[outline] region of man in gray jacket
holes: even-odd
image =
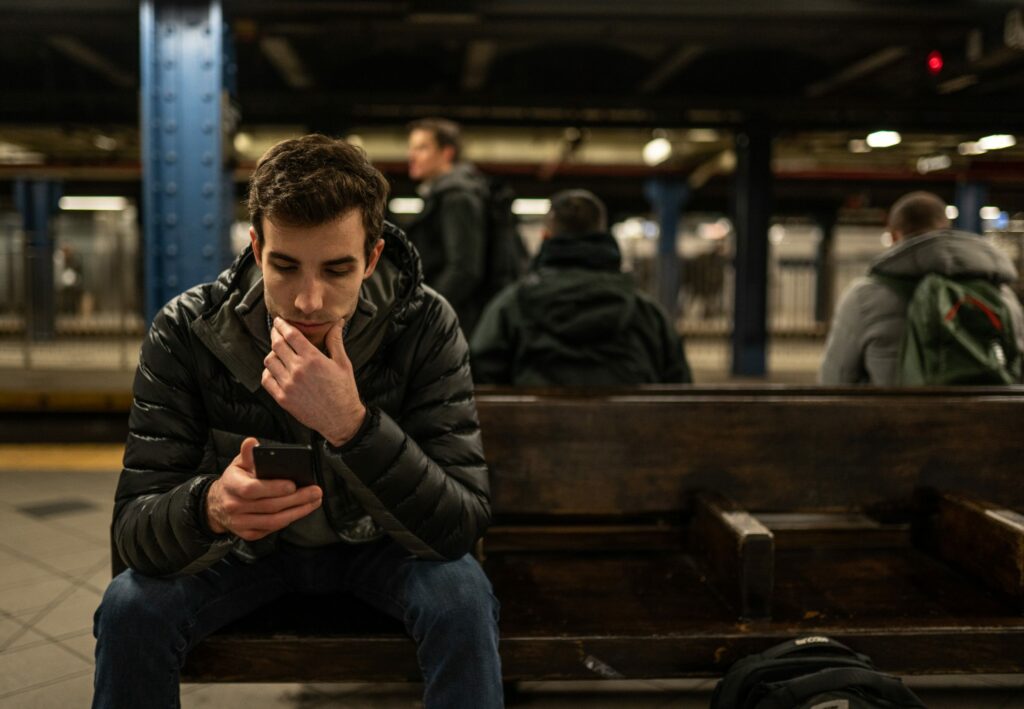
[[[967,277],[984,278],[1000,285],[1004,300],[1012,316],[1012,327],[1020,349],[1024,349],[1024,314],[1019,301],[1008,284],[1017,278],[1016,270],[1008,257],[979,235],[951,230],[944,201],[929,192],[913,192],[899,199],[890,211],[888,228],[894,243],[893,248],[874,261],[868,273],[904,279],[919,278],[933,272],[954,278]],[[899,350],[906,325],[907,299],[879,280],[868,277],[859,279],[842,295],[832,322],[819,375],[820,383],[828,385],[866,383],[882,386],[891,386],[899,382]]]
[[[155,319],[141,349],[122,475],[116,492],[113,533],[117,551],[129,568],[112,580],[94,620],[97,643],[94,707],[164,707],[177,705],[179,671],[187,652],[211,632],[289,592],[353,595],[402,621],[416,642],[427,707],[501,707],[502,693],[497,644],[497,605],[483,571],[469,552],[490,521],[489,490],[468,362],[468,349],[449,304],[423,285],[418,257],[399,230],[383,221],[387,182],[358,148],[317,135],[281,142],[260,158],[249,187],[251,245],[217,281],[192,288],[167,304]],[[311,445],[315,484],[299,488],[290,480],[256,478],[253,447],[274,442]]]
[[[460,129],[454,122],[437,118],[418,120],[409,126],[408,172],[412,179],[420,182],[418,190],[424,201],[424,208],[407,226],[409,238],[421,256],[425,283],[435,289],[451,303],[467,338],[472,333],[485,301],[487,242],[487,204],[490,193],[485,179],[472,164],[463,160]]]

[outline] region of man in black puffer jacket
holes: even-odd
[[[257,165],[249,190],[252,244],[217,281],[192,288],[163,307],[144,341],[136,377],[125,461],[115,500],[114,540],[129,569],[111,581],[96,617],[97,656],[94,707],[173,707],[178,700],[178,671],[189,648],[220,627],[289,592],[353,594],[403,621],[417,644],[427,707],[499,707],[502,703],[496,605],[488,580],[469,552],[490,521],[489,488],[470,376],[467,345],[450,305],[423,284],[418,256],[400,232],[382,220],[388,184],[357,147],[321,136],[306,136],[273,146]],[[298,488],[290,480],[257,480],[252,455],[257,442],[309,443],[314,451],[316,484]]]
[[[621,273],[621,253],[613,236],[606,231],[605,205],[593,194],[585,190],[568,190],[554,195],[545,224],[544,241],[528,275],[499,293],[488,305],[471,340],[473,371],[476,382],[521,386],[605,386],[691,382],[691,376],[680,339],[663,309],[637,290],[629,274]]]

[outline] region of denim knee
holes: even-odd
[[[419,562],[410,577],[407,598],[408,609],[420,622],[442,620],[447,623],[454,622],[472,627],[485,628],[497,625],[499,614],[499,604],[493,593],[491,583],[474,557],[467,555],[458,560],[449,562]]]
[[[129,569],[112,579],[94,616],[94,636],[99,640],[109,640],[116,637],[120,641],[130,638],[146,639],[165,638],[181,625],[181,615],[187,612],[180,588],[171,581],[147,577]]]

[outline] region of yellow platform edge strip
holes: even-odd
[[[117,472],[121,471],[124,444],[2,444],[0,448],[0,472],[50,471]]]

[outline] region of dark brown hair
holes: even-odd
[[[369,161],[363,150],[344,141],[317,134],[283,141],[273,146],[260,158],[250,180],[247,203],[251,222],[262,245],[264,219],[291,226],[319,226],[346,214],[353,209],[359,209],[366,233],[365,252],[367,261],[383,231],[385,205],[389,187],[386,179]]]
[[[553,236],[564,235],[582,235],[605,231],[607,227],[606,209],[600,199],[590,191],[579,189],[561,191],[552,197],[550,210],[547,216],[548,226]]]
[[[898,231],[903,238],[907,238],[928,232],[949,227],[949,220],[946,215],[946,204],[935,194],[924,191],[917,191],[908,194],[900,198],[892,207],[889,214],[888,225],[891,231]]]
[[[416,130],[423,130],[432,134],[440,149],[450,146],[454,148],[453,161],[457,162],[461,156],[462,150],[461,129],[457,123],[443,118],[424,118],[409,123],[406,130],[410,133]]]

